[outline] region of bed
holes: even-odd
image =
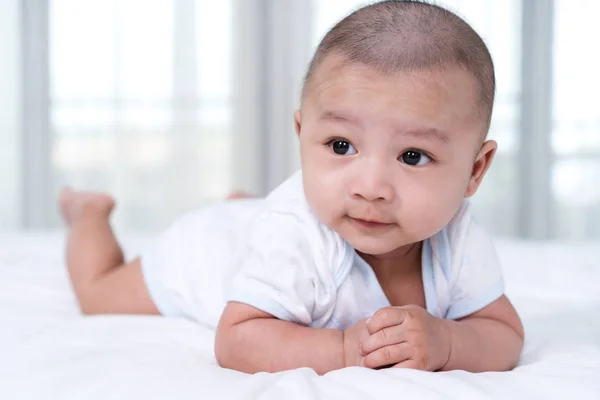
[[[472,374],[462,371],[439,373],[393,369],[377,371],[351,367],[318,377],[310,368],[271,374],[263,373],[248,375],[217,367],[212,348],[213,331],[185,320],[142,316],[105,316],[83,317],[79,314],[67,277],[63,260],[64,237],[60,231],[15,234],[0,234],[0,399],[236,399],[387,398],[391,396],[405,399],[488,398],[533,399],[600,399],[600,242],[574,243],[541,243],[498,240],[498,250],[504,266],[508,293],[523,318],[527,337],[520,365],[512,372]],[[128,256],[134,256],[143,246],[152,245],[152,237],[128,236],[123,241]]]

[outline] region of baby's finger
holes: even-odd
[[[406,343],[401,343],[380,348],[363,357],[360,365],[370,368],[376,368],[388,365],[393,365],[409,359],[411,355],[411,351],[409,345]]]
[[[380,330],[392,326],[402,324],[405,319],[407,315],[407,311],[401,308],[395,307],[386,307],[377,311],[368,321],[366,325],[368,331],[371,335]]]
[[[393,368],[405,368],[409,369],[426,370],[426,368],[424,364],[416,360],[412,359],[407,359],[394,365]]]
[[[406,341],[406,334],[404,328],[400,325],[395,325],[390,327],[384,328],[374,333],[365,339],[360,344],[360,351],[363,356],[368,354],[385,346],[402,343]]]

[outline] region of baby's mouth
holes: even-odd
[[[386,228],[394,224],[388,223],[375,220],[369,220],[348,216],[349,220],[360,227],[368,229],[379,229]]]

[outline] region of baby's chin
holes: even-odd
[[[345,240],[356,250],[361,253],[377,256],[388,254],[398,249],[411,243],[400,242],[397,240],[387,240],[383,238],[374,236],[364,236],[360,237],[344,237]]]

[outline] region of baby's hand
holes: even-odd
[[[451,344],[451,333],[444,320],[434,317],[421,307],[415,306],[406,306],[402,307],[388,307],[381,309],[374,314],[366,324],[367,329],[370,335],[361,342],[360,349],[363,357],[361,364],[366,367],[373,368],[388,366],[434,371],[441,369],[447,362],[450,356]]]
[[[363,357],[360,351],[360,344],[370,336],[366,323],[367,317],[344,331],[343,349],[344,353],[344,367],[359,366]]]

